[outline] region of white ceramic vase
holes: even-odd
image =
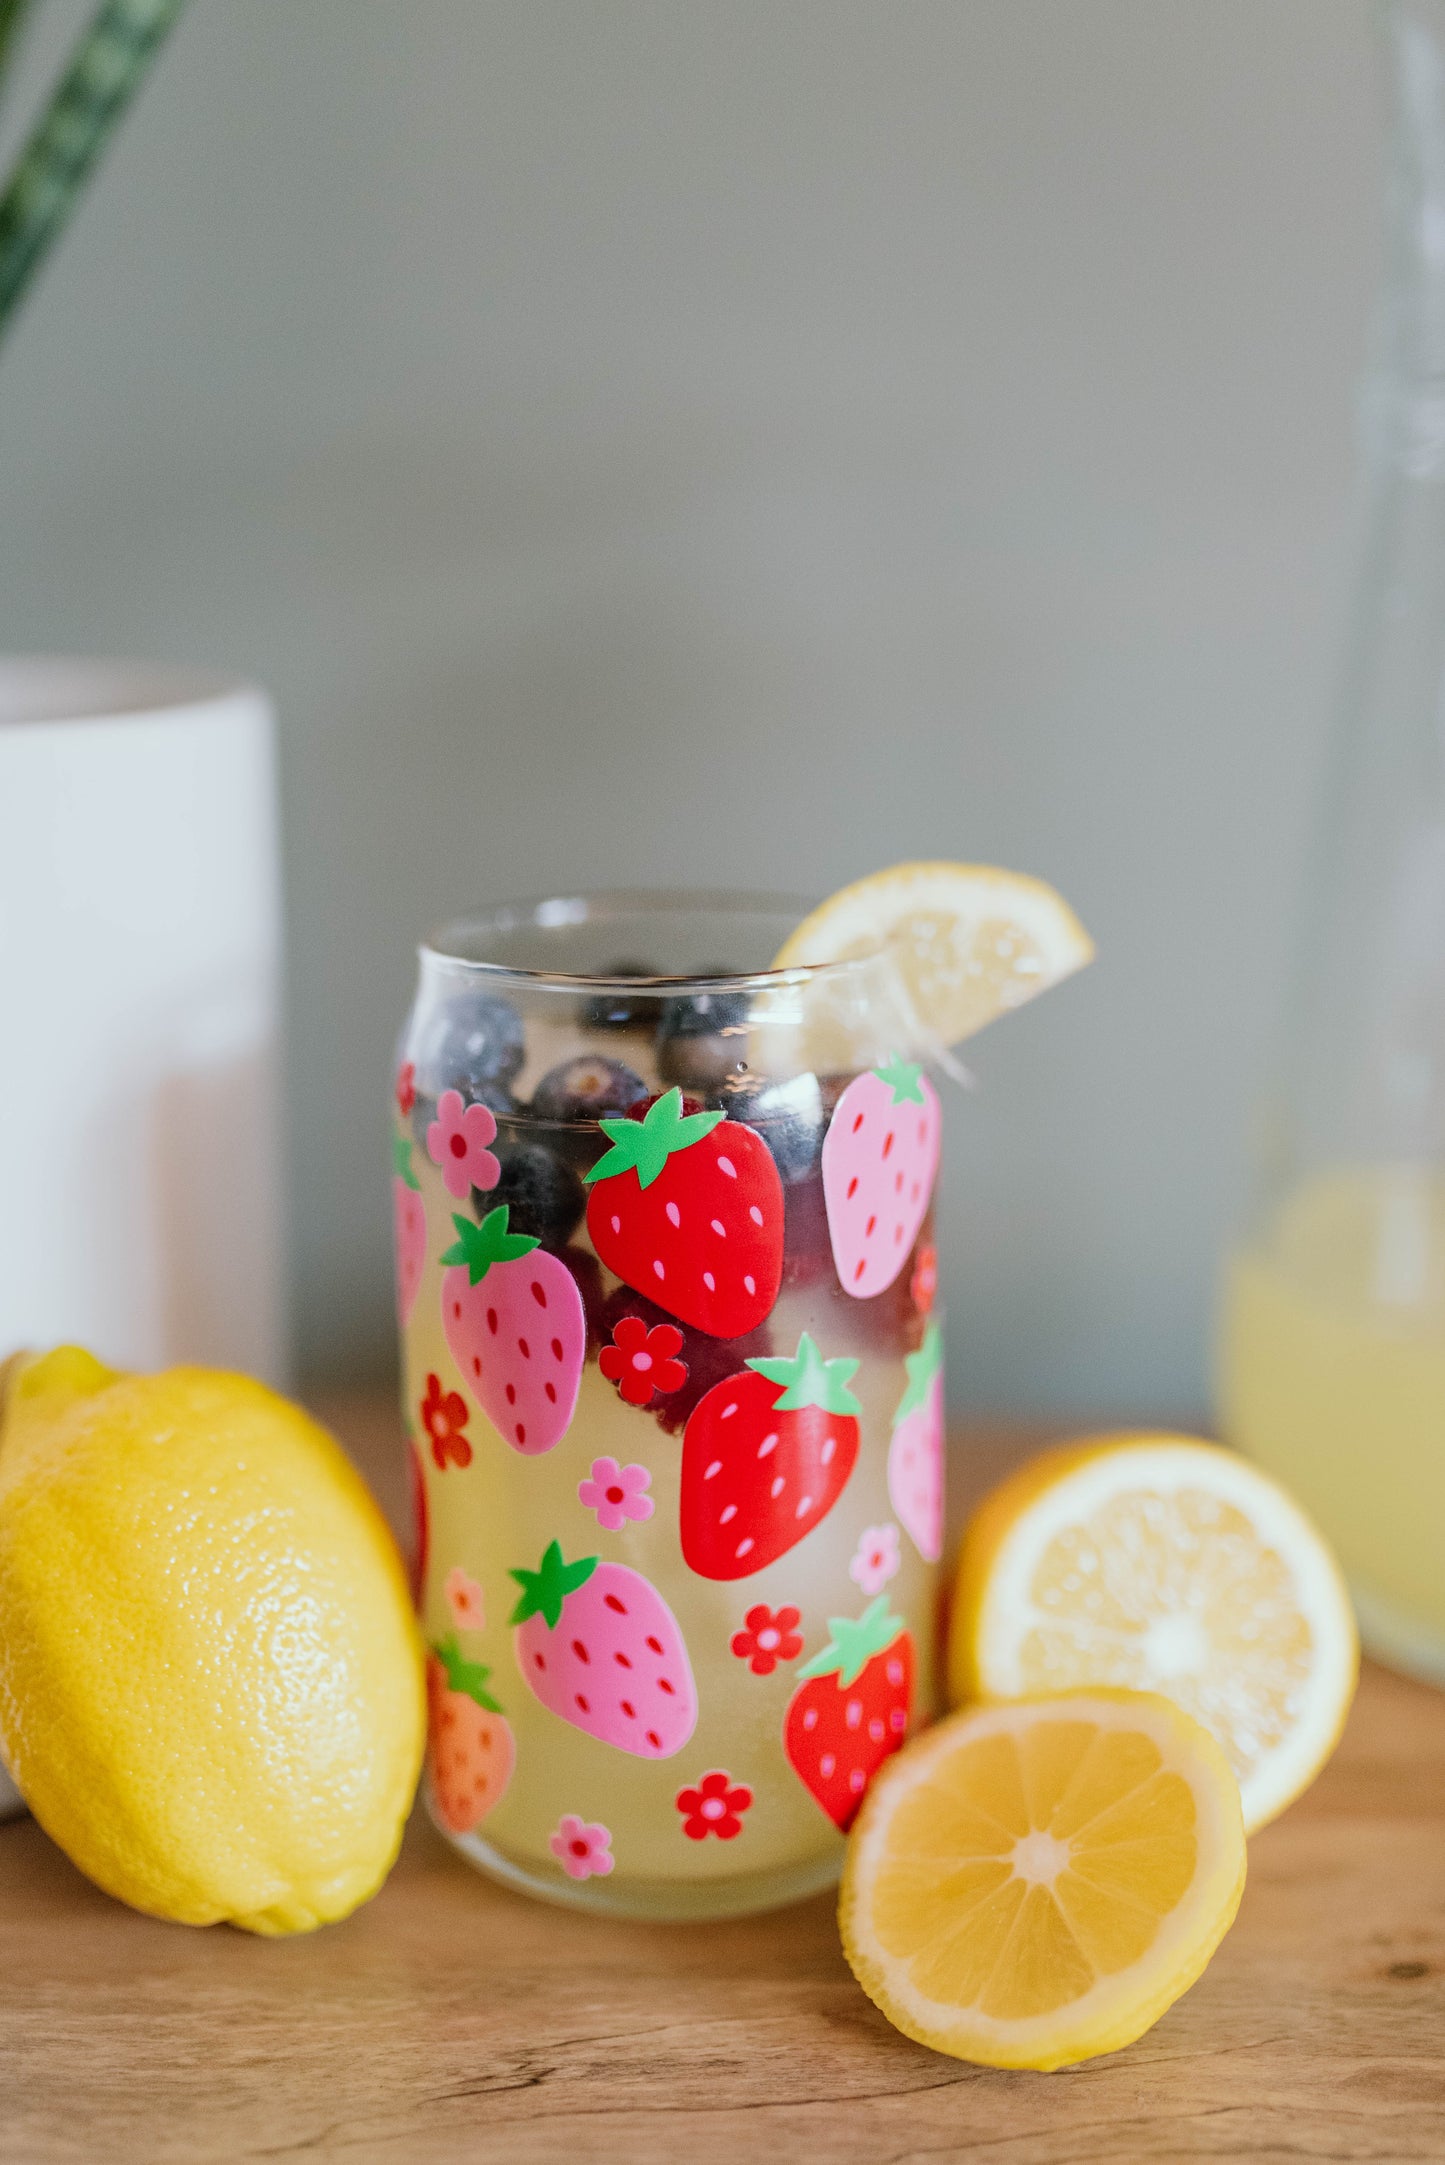
[[[41,659],[0,660],[0,1218],[0,1352],[77,1340],[117,1366],[150,1368],[185,1359],[238,1368],[280,1383],[286,1379],[279,1162],[279,883],[272,709],[261,691],[188,671],[139,664]]]

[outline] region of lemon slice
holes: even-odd
[[[1213,1732],[1238,1776],[1249,1832],[1273,1818],[1313,1780],[1334,1747],[1352,1699],[1358,1668],[1357,1636],[1344,1582],[1321,1536],[1282,1488],[1230,1451],[1186,1436],[1153,1435],[1096,1439],[1044,1453],[993,1490],[967,1527],[958,1571],[948,1668],[955,1699],[1006,1697],[1112,1684],[1165,1693]]]
[[[1092,960],[1094,945],[1070,908],[1051,886],[1025,875],[991,867],[922,861],[880,871],[831,895],[796,928],[774,960],[775,969],[844,961],[886,948],[893,951],[918,1023],[939,1046],[953,1045],[975,1033],[1001,1014],[1022,1005]]]
[[[1199,1724],[1157,1695],[1105,1690],[964,1711],[943,1722],[889,1761],[875,1776],[851,1840],[839,1905],[846,1958],[863,1988],[899,2030],[943,2053],[993,2066],[1047,2070],[1119,2048],[1139,2037],[1198,1977],[1235,1917],[1245,1880],[1245,1844],[1237,1784],[1217,1743]]]

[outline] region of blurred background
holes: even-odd
[[[1356,532],[1354,410],[1375,269],[1380,98],[1365,0],[915,0],[702,0],[308,0],[304,8],[209,0],[189,11],[0,358],[0,648],[143,654],[255,676],[279,705],[289,940],[289,1158],[298,1372],[312,1384],[382,1377],[393,1363],[386,1145],[390,1049],[410,996],[415,938],[440,917],[507,895],[614,882],[739,883],[820,893],[894,858],[994,859],[1053,879],[1099,939],[1096,968],[971,1047],[977,1094],[953,1100],[942,1228],[955,1411],[1201,1417],[1215,1279],[1295,921]],[[6,138],[89,14],[82,4],[41,11]]]

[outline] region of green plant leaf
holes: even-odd
[[[161,45],[185,5],[185,0],[106,0],[76,46],[48,104],[32,130],[0,198],[0,330],[12,319],[19,299],[78,204],[86,179],[108,144]]]
[[[599,1123],[612,1147],[583,1177],[588,1185],[635,1170],[640,1188],[648,1188],[662,1172],[670,1157],[696,1144],[727,1118],[723,1110],[683,1114],[683,1093],[676,1086],[657,1099],[641,1121],[619,1116],[602,1118]]]
[[[456,1634],[452,1633],[442,1640],[434,1643],[433,1650],[445,1670],[449,1689],[466,1695],[486,1710],[500,1715],[505,1711],[486,1687],[491,1671],[484,1665],[470,1661],[462,1654]]]
[[[509,1621],[511,1625],[519,1625],[535,1614],[542,1614],[549,1627],[556,1629],[567,1596],[586,1583],[596,1569],[599,1559],[595,1554],[569,1564],[564,1561],[559,1543],[554,1539],[545,1550],[538,1570],[534,1572],[517,1567],[508,1571],[523,1591]]]
[[[812,1406],[840,1415],[861,1416],[862,1406],[847,1384],[860,1365],[859,1359],[840,1357],[825,1360],[808,1332],[800,1335],[796,1356],[757,1357],[744,1364],[771,1381],[786,1386],[772,1409],[781,1412]]]
[[[394,1175],[399,1178],[412,1190],[419,1191],[420,1182],[412,1166],[413,1143],[399,1134],[394,1134],[392,1142],[393,1168]]]
[[[452,1223],[458,1235],[457,1241],[443,1253],[440,1259],[445,1266],[466,1266],[471,1286],[479,1284],[493,1265],[515,1260],[540,1246],[539,1238],[512,1234],[508,1229],[510,1205],[500,1205],[488,1212],[479,1225],[461,1214],[453,1214]]]
[[[794,1672],[798,1680],[837,1672],[840,1689],[847,1689],[872,1659],[894,1641],[905,1628],[903,1620],[889,1611],[887,1594],[878,1596],[859,1619],[828,1618],[829,1644]]]
[[[0,84],[4,81],[13,62],[25,19],[30,9],[31,0],[0,0]]]

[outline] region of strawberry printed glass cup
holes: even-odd
[[[883,956],[780,972],[767,965],[804,909],[770,899],[615,895],[514,906],[447,930],[427,945],[393,1080],[393,1193],[404,1404],[412,1454],[431,1723],[427,1792],[436,1821],[474,1863],[547,1899],[642,1916],[718,1916],[779,1904],[831,1883],[870,1775],[931,1712],[942,1513],[943,1389],[931,1204],[939,1151],[939,1098],[909,1047],[908,1010]]]

